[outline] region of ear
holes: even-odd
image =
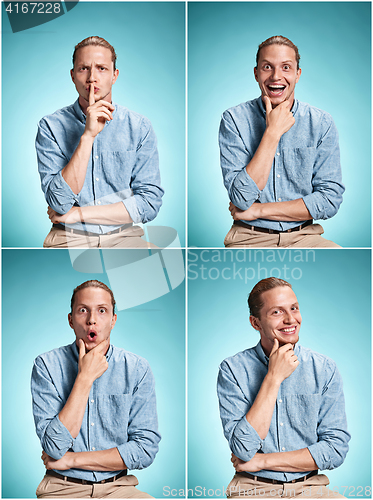
[[[254,66],[254,72],[255,80],[258,81],[257,70],[256,66],[255,68]]]
[[[300,67],[297,72],[296,82],[297,84],[301,75],[302,70],[301,69]]]
[[[249,319],[252,327],[256,330],[261,331],[261,324],[259,319],[252,315],[251,314]]]
[[[117,318],[117,314],[114,314],[112,320],[111,328],[113,329],[116,323]]]
[[[119,70],[117,68],[114,72],[114,75],[112,81],[112,86],[116,81],[117,79],[119,74]]]
[[[71,69],[70,72],[71,78],[74,84],[75,84],[74,75],[73,69]]]
[[[68,315],[68,319],[69,325],[72,329],[74,329],[73,325],[72,316],[70,312]]]

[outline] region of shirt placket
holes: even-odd
[[[285,201],[282,197],[280,186],[281,186],[282,162],[281,156],[282,142],[282,136],[277,147],[273,163],[273,181],[274,201],[277,202]],[[279,221],[280,230],[282,230],[284,225]]]
[[[100,175],[100,142],[99,137],[96,136],[96,138],[93,144],[92,153],[92,187],[94,200],[94,204],[100,206],[101,202],[100,197],[101,197],[100,188],[100,180],[101,182]],[[100,225],[98,225],[99,233],[103,233],[102,229]]]
[[[88,441],[89,451],[96,451],[98,446],[97,445],[98,441],[97,436],[97,406],[96,397],[95,382],[91,389],[88,401]],[[93,472],[96,481],[97,479],[96,472]]]

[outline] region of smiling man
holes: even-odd
[[[138,481],[134,475],[127,475],[128,469],[143,469],[152,463],[157,452],[160,436],[158,432],[154,379],[147,360],[110,344],[110,335],[117,318],[113,293],[105,284],[93,279],[80,285],[73,292],[68,320],[76,338],[73,343],[38,356],[34,363],[31,384],[36,431],[42,446],[42,459],[47,471],[36,492],[38,498],[78,497],[153,498],[136,488]]]
[[[112,88],[120,73],[116,66],[116,54],[114,48],[103,38],[94,36],[85,39],[75,47],[71,77],[79,96],[74,104],[45,117],[39,122],[36,146],[41,185],[48,205],[48,214],[53,226],[44,243],[44,247],[98,247],[139,248],[149,246],[141,237],[145,232],[133,223],[145,223],[154,219],[160,209],[163,192],[160,182],[156,136],[148,119],[112,102]]]
[[[339,245],[322,237],[323,229],[321,225],[313,223],[313,219],[328,219],[336,214],[341,203],[344,190],[341,174],[338,133],[330,114],[295,99],[294,92],[301,75],[299,50],[290,40],[282,36],[274,36],[263,42],[258,49],[254,74],[261,91],[260,97],[227,110],[223,115],[220,126],[219,139],[222,174],[230,200],[229,208],[234,222],[224,241],[225,247],[339,247]]]
[[[250,312],[250,324],[260,333],[260,341],[257,345],[223,361],[220,366],[217,386],[223,430],[232,452],[232,461],[236,474],[226,490],[229,497],[275,497],[298,496],[307,498],[344,498],[338,493],[327,488],[329,481],[326,475],[318,474],[318,470],[333,469],[341,465],[347,453],[350,436],[347,430],[342,380],[334,361],[298,344],[302,319],[297,298],[289,282],[271,277],[258,282],[251,292],[248,301]]]

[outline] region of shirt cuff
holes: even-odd
[[[142,221],[135,198],[135,196],[131,196],[131,197],[125,199],[123,202],[131,218],[134,223],[141,223]]]
[[[231,449],[234,454],[239,458],[244,461],[248,461],[252,459],[257,452],[261,449],[263,445],[263,441],[260,437],[255,429],[251,425],[247,420],[245,415],[241,420],[236,426],[232,437],[231,444]]]
[[[48,188],[48,194],[47,201],[50,206],[58,213],[63,214],[67,213],[72,207],[78,199],[78,195],[75,194],[70,187],[63,177],[61,171],[55,175]]]
[[[67,428],[60,421],[57,415],[49,424],[46,430],[42,444],[43,448],[46,453],[54,459],[58,460],[73,446],[74,440]]]
[[[231,188],[230,198],[232,202],[235,206],[241,210],[245,210],[249,208],[252,204],[260,198],[260,191],[256,184],[247,172],[245,166],[241,171],[235,178]]]
[[[150,456],[150,454],[139,454],[140,449],[138,445],[133,441],[128,441],[128,442],[117,446],[118,451],[124,462],[127,468],[131,470],[136,469],[140,470],[150,466],[154,459],[155,458]]]

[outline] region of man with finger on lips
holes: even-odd
[[[344,191],[341,173],[338,133],[332,117],[328,113],[295,99],[294,92],[301,75],[299,50],[290,40],[282,36],[273,36],[260,44],[257,53],[254,74],[261,91],[260,97],[229,109],[222,116],[219,134],[220,155],[223,178],[230,200],[229,208],[234,222],[224,241],[225,247],[340,247],[335,243],[322,237],[323,229],[320,224],[314,224],[313,220],[327,219],[333,217],[339,209]]]
[[[112,88],[120,73],[116,66],[116,54],[114,48],[103,38],[92,35],[75,46],[71,76],[79,96],[75,103],[45,117],[39,122],[36,143],[38,166],[42,187],[48,206],[48,215],[53,225],[44,242],[44,247],[76,247],[145,248],[149,246],[142,238],[144,231],[133,223],[145,223],[154,219],[160,208],[164,191],[161,186],[156,136],[148,119],[119,105],[112,102]]]
[[[139,356],[114,346],[110,342],[110,335],[117,318],[113,293],[105,284],[95,280],[90,280],[78,286],[73,292],[68,320],[76,338],[72,344],[52,350],[37,357],[34,362],[31,384],[36,431],[42,446],[42,459],[47,471],[36,492],[37,498],[81,498],[85,497],[102,498],[153,498],[148,494],[137,490],[138,479],[133,475],[127,473],[129,469],[142,469],[151,465],[158,450],[160,435],[158,431],[154,379],[148,362]]]
[[[257,345],[225,360],[220,365],[217,388],[222,425],[232,453],[232,461],[236,473],[227,489],[227,497],[256,496],[260,497],[287,496],[315,498],[344,498],[337,492],[328,488],[329,481],[326,475],[319,474],[319,470],[334,469],[342,464],[347,453],[350,436],[347,429],[342,380],[334,361],[323,355],[312,351],[298,344],[300,327],[302,319],[297,298],[289,283],[281,279],[270,277],[258,282],[249,295],[250,324],[260,333],[260,340]]]

